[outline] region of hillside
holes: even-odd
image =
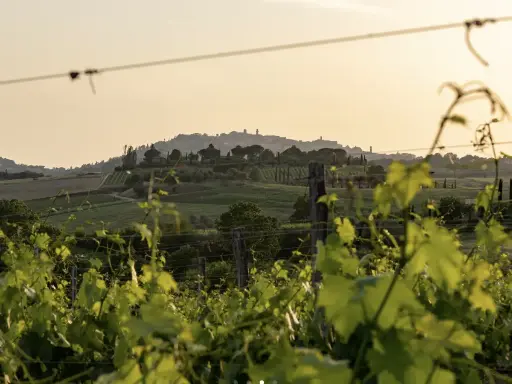
[[[0,158],[0,171],[3,172],[7,171],[9,173],[15,173],[29,171],[31,172],[42,173],[46,175],[52,175],[61,174],[69,171],[64,168],[47,168],[41,165],[36,165],[18,164],[13,160],[1,157]]]
[[[178,149],[183,153],[197,152],[211,144],[221,151],[222,156],[238,145],[244,147],[254,145],[259,145],[275,153],[282,152],[286,149],[295,146],[303,151],[318,150],[322,148],[342,148],[350,155],[357,155],[364,154],[369,161],[377,161],[379,165],[387,166],[392,160],[409,161],[417,159],[415,155],[404,153],[386,154],[372,153],[357,147],[344,146],[336,141],[319,139],[312,141],[303,141],[272,135],[264,135],[233,131],[229,133],[225,133],[212,136],[205,134],[180,134],[169,140],[163,140],[154,143],[155,147],[163,154],[170,152],[174,149]],[[121,165],[121,148],[118,156],[91,164],[85,164],[80,167],[71,169],[55,168],[50,169],[42,166],[19,164],[12,160],[0,158],[0,171],[17,172],[27,171],[39,172],[49,175],[60,175],[72,172],[111,172],[117,166]],[[482,159],[477,156],[467,156],[454,161],[459,164],[469,164]],[[435,168],[443,167],[451,161],[445,156],[441,156],[437,159],[433,158]],[[143,157],[144,152],[148,149],[151,143],[135,147],[139,159]],[[451,175],[452,170],[446,170],[447,174]],[[130,145],[130,143],[119,143],[120,147],[124,144]],[[484,177],[484,171],[480,171]],[[504,162],[510,163],[510,160]]]
[[[344,146],[335,141],[327,140],[301,141],[278,136],[253,134],[233,131],[229,133],[212,136],[205,134],[180,134],[169,140],[160,141],[153,143],[158,150],[164,154],[170,152],[174,149],[179,149],[182,153],[197,152],[212,143],[224,155],[233,148],[239,145],[243,147],[253,145],[260,145],[274,153],[281,152],[294,145],[303,151],[317,150],[323,148],[342,148],[349,154],[355,154],[368,153],[357,147],[350,147]],[[83,171],[111,171],[116,166],[121,165],[121,155],[95,164],[86,164],[76,170]],[[144,152],[149,148],[150,142],[146,145],[136,147],[137,157],[142,159]]]

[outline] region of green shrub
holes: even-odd
[[[255,257],[264,257],[272,259],[277,253],[279,249],[278,224],[277,219],[273,217],[264,215],[260,207],[252,202],[241,202],[230,205],[228,211],[223,213],[215,223],[217,229],[224,241],[225,247],[228,249],[232,248],[231,230],[242,226],[247,236],[246,243],[247,247]]]
[[[213,221],[210,217],[203,215],[201,215],[199,219],[199,221],[206,229],[214,228],[215,224],[214,219]]]
[[[249,177],[252,181],[259,182],[263,181],[264,178],[260,168],[256,167],[253,167],[249,175]]]
[[[461,200],[456,198],[452,196],[442,197],[439,201],[438,210],[440,215],[446,220],[458,220],[463,218],[467,211],[467,207],[465,205]]]
[[[236,275],[235,268],[234,264],[226,261],[218,261],[210,262],[209,263],[207,259],[206,268],[206,280],[208,285],[213,287],[222,288],[232,285],[236,282]]]
[[[148,189],[147,189],[142,181],[139,182],[133,186],[133,189],[137,197],[140,198],[146,197],[148,194]]]
[[[232,168],[228,170],[227,175],[229,180],[246,180],[248,179],[248,175],[246,172],[240,171],[234,168]]]
[[[308,220],[310,217],[310,213],[309,200],[307,195],[298,196],[293,206],[294,211],[292,215],[290,217],[290,221],[301,221]]]
[[[11,199],[12,200],[2,199],[0,202],[0,230],[6,234],[11,236],[19,232],[26,233],[33,224],[39,220],[39,216],[21,200]]]
[[[184,183],[191,182],[192,182],[192,178],[193,176],[192,172],[191,172],[187,170],[180,170],[177,175],[180,182],[186,182]]]
[[[166,261],[166,265],[178,276],[184,273],[188,269],[190,265],[196,263],[199,256],[199,251],[198,249],[187,244],[187,245],[182,246],[177,250],[169,254]]]
[[[196,183],[200,183],[204,181],[205,179],[204,175],[199,169],[193,176],[193,181]]]
[[[142,179],[140,175],[138,174],[131,174],[126,178],[125,185],[131,187],[140,182]]]

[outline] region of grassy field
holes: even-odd
[[[196,187],[181,193],[171,194],[164,199],[176,203],[177,208],[181,215],[187,218],[191,215],[204,215],[214,219],[227,210],[230,204],[240,201],[249,201],[258,204],[266,214],[273,216],[284,222],[288,221],[290,216],[293,212],[293,205],[298,197],[307,193],[307,186],[295,186],[270,183],[254,183],[250,182],[240,183],[233,182],[227,186],[216,182],[200,184],[201,188],[196,184],[183,185],[183,187]],[[141,221],[144,217],[144,212],[140,209],[135,201],[121,200],[109,194],[98,194],[87,196],[71,197],[69,203],[64,197],[57,199],[54,205],[61,213],[51,215],[49,221],[55,224],[59,224],[67,220],[70,213],[75,214],[76,220],[70,226],[74,227],[89,222],[99,223],[103,221],[111,228],[123,228],[135,221]],[[457,184],[457,189],[426,189],[420,192],[415,202],[418,212],[421,204],[428,198],[436,200],[448,195],[462,199],[474,199],[479,191],[493,179],[481,180],[458,179]],[[336,193],[339,199],[337,205],[342,214],[349,214],[350,198],[346,189],[327,187],[327,193]],[[27,200],[27,204],[37,211],[42,211],[50,207],[50,199]],[[363,189],[358,191],[363,199],[365,208],[371,209],[373,196],[373,189]],[[504,192],[504,198],[508,197],[508,187]],[[76,207],[82,206],[81,210],[76,211]],[[84,203],[86,199],[90,204]]]
[[[51,178],[43,178],[36,180],[31,179],[2,181],[0,184],[0,199],[10,199],[29,200],[53,197],[63,191],[70,193],[82,192],[96,189],[100,184],[102,177],[98,175],[93,176],[73,177]]]
[[[257,203],[265,213],[279,218],[280,220],[287,221],[293,210],[293,204],[298,196],[306,192],[305,187],[297,187],[274,184],[264,184],[248,183],[241,185],[235,185],[223,186],[218,183],[205,184],[205,189],[192,192],[180,193],[168,196],[164,200],[176,203],[177,208],[181,215],[187,218],[191,215],[203,215],[214,219],[227,210],[230,204],[240,201],[249,201]],[[123,228],[135,221],[141,221],[145,215],[143,210],[139,208],[135,201],[120,201],[116,199],[115,204],[107,201],[115,197],[108,195],[94,195],[91,202],[94,206],[87,208],[84,204],[84,210],[73,212],[77,219],[69,227],[74,227],[89,222],[98,223],[103,220],[110,228]],[[55,224],[59,224],[66,221],[73,208],[80,205],[83,197],[76,199],[72,197],[69,203],[64,199],[59,200],[60,205],[63,209],[62,213],[52,215],[48,221]],[[46,209],[42,200],[26,202],[32,207],[36,207],[40,210]],[[51,202],[47,200],[47,208]]]
[[[72,212],[77,218],[70,226],[74,227],[89,222],[99,223],[103,220],[110,228],[123,228],[144,218],[144,213],[133,200],[128,197],[117,197],[106,191],[100,190],[88,195],[84,192],[95,190],[101,185],[102,175],[92,175],[79,177],[53,178],[7,181],[0,183],[0,199],[20,199],[26,201],[31,208],[38,212],[47,212],[51,206],[54,211],[48,220],[56,225],[66,221]],[[220,182],[210,182],[198,184],[181,184],[176,192],[169,195],[166,200],[176,203],[178,211],[185,217],[204,215],[214,219],[227,210],[230,205],[241,200],[257,203],[266,214],[274,216],[286,223],[293,212],[293,205],[298,197],[308,192],[305,181],[303,186],[279,184],[274,182],[273,169],[269,168],[263,173],[269,181],[262,183],[242,182],[231,182],[227,185]],[[428,198],[437,200],[444,196],[453,196],[460,199],[472,199],[488,184],[493,182],[493,178],[458,178],[456,189],[425,189],[417,196],[415,203],[418,213],[421,204]],[[349,214],[350,198],[346,189],[331,188],[327,184],[327,193],[336,193],[339,199],[337,205],[341,214]],[[358,191],[363,199],[365,207],[372,209],[373,189],[363,189]],[[290,168],[290,177],[301,178],[305,176],[305,168]],[[507,178],[504,184],[503,199],[509,199],[509,184]],[[63,191],[67,191],[71,195],[69,199],[64,196],[59,197],[52,203],[51,198]],[[120,181],[115,172],[107,181],[114,184]],[[436,180],[440,187],[444,180],[440,178]],[[447,179],[447,184],[451,185],[454,179]]]
[[[94,194],[86,195],[79,194],[81,195],[60,196],[55,198],[53,197],[48,198],[48,197],[40,199],[27,200],[26,203],[30,208],[37,212],[47,212],[50,207],[58,211],[70,209],[75,209],[80,206],[85,209],[93,206],[97,206],[106,203],[118,202],[120,200],[111,194]]]

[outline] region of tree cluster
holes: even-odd
[[[253,163],[275,165],[304,166],[313,161],[322,163],[328,165],[340,167],[346,165],[360,165],[367,166],[368,162],[365,155],[355,156],[349,156],[345,150],[340,148],[324,148],[316,150],[307,151],[303,151],[294,145],[281,152],[274,153],[270,149],[257,145],[242,146],[238,145],[227,152],[225,156],[222,156],[221,151],[210,143],[207,147],[200,150],[196,153],[190,152],[183,155],[179,149],[174,149],[165,158],[153,143],[144,154],[142,161],[137,165],[137,155],[136,151],[132,146],[126,147],[122,158],[123,164],[118,170],[122,169],[125,170],[132,169],[138,166],[143,167],[169,165],[177,165],[179,162],[193,164],[198,162],[216,165],[226,164],[232,162]]]

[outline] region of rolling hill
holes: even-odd
[[[170,152],[174,149],[178,149],[183,153],[197,152],[212,143],[224,155],[238,145],[242,146],[259,145],[274,152],[281,152],[293,145],[303,151],[317,150],[323,148],[342,148],[350,155],[357,155],[364,154],[369,161],[377,161],[385,167],[393,160],[410,161],[415,159],[416,155],[405,153],[383,154],[366,151],[359,147],[344,146],[336,141],[320,139],[311,141],[296,140],[284,137],[272,135],[264,135],[232,131],[234,132],[211,135],[197,133],[191,134],[180,134],[170,139],[166,139],[153,143],[158,150],[164,154]],[[134,143],[125,143],[119,142],[120,152],[118,156],[96,162],[92,164],[85,164],[77,168],[49,168],[39,165],[18,164],[12,160],[0,157],[0,171],[16,172],[29,171],[38,172],[54,176],[70,173],[105,172],[112,172],[116,166],[121,165],[121,149],[124,144],[130,145]],[[142,158],[145,151],[150,147],[151,143],[135,146],[138,158]],[[480,157],[474,156],[467,160],[471,162]],[[443,165],[434,164],[435,168]],[[439,159],[442,163],[449,162]],[[504,163],[510,163],[510,159]],[[452,170],[446,173],[451,174]]]

